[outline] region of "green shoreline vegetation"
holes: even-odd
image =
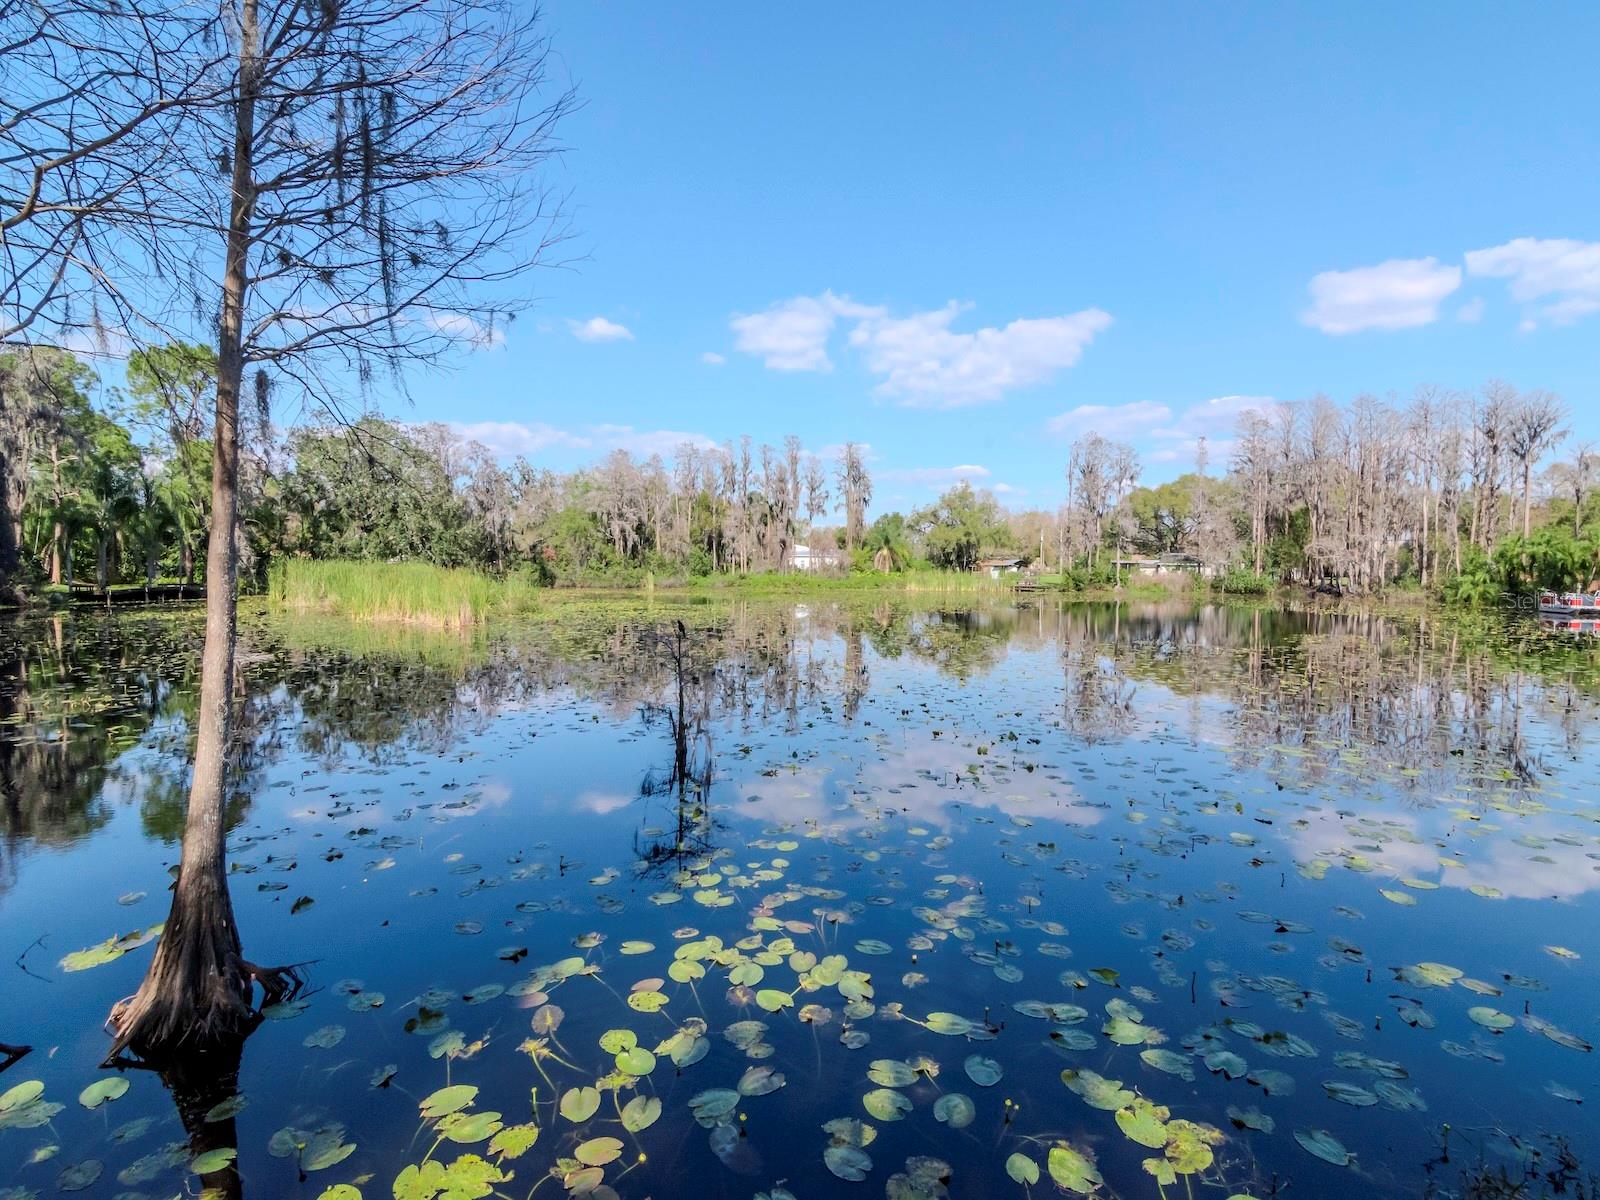
[[[496,578],[466,568],[444,568],[421,562],[372,562],[289,559],[275,563],[269,577],[268,597],[275,607],[365,620],[452,629],[466,628],[496,616],[512,616],[532,610],[537,587],[520,575]]]
[[[530,609],[551,590],[807,595],[838,592],[1000,595],[1026,580],[1030,589],[1096,599],[1221,596],[1293,603],[1330,591],[1360,606],[1441,603],[1469,609],[1542,588],[1579,589],[1600,576],[1600,457],[1587,451],[1543,465],[1564,432],[1565,410],[1550,396],[1487,386],[1474,425],[1465,399],[1446,410],[1371,401],[1283,406],[1242,416],[1231,461],[1210,474],[1202,453],[1193,472],[1145,485],[1135,450],[1090,432],[1066,449],[1062,505],[1021,510],[963,479],[920,508],[876,513],[866,450],[848,442],[830,464],[789,436],[780,446],[690,444],[641,460],[622,450],[569,473],[497,455],[443,425],[411,425],[370,415],[352,424],[252,425],[239,486],[242,592],[270,594],[281,607],[399,623],[463,626]],[[0,459],[17,465],[0,536],[0,599],[47,603],[173,598],[205,580],[203,552],[211,526],[209,398],[216,388],[216,357],[203,347],[175,344],[131,356],[123,388],[106,388],[90,366],[66,351],[35,348],[0,354],[0,380],[26,419],[0,430]],[[1355,461],[1333,456],[1304,430],[1309,414],[1358,451]],[[1484,451],[1447,480],[1435,467],[1469,444]]]
[[[445,568],[422,562],[286,559],[272,565],[266,600],[273,610],[446,630],[465,629],[495,620],[565,611],[571,604],[657,596],[664,600],[695,602],[754,598],[797,599],[808,597],[902,596],[970,602],[1010,598],[1017,593],[1018,576],[999,577],[928,568],[902,571],[842,574],[767,572],[699,578],[645,576],[635,582],[543,586],[527,571],[497,576],[465,568]],[[1183,576],[1125,581],[1120,587],[1095,583],[1070,575],[1030,577],[1026,593],[1079,601],[1139,600],[1264,599],[1274,592],[1254,578],[1206,580]]]

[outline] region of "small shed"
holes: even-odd
[[[976,565],[976,570],[981,573],[986,574],[993,579],[999,579],[1004,575],[1016,573],[1021,569],[1023,561],[1020,557],[1004,556],[981,558]]]
[[[1166,552],[1153,557],[1115,559],[1116,570],[1132,575],[1190,574],[1208,576],[1215,573],[1195,556],[1180,552]]]

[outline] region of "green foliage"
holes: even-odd
[[[911,541],[911,531],[904,516],[898,512],[891,512],[878,517],[866,533],[861,549],[852,565],[853,570],[875,570],[880,560],[886,561],[890,571],[904,571],[915,562],[916,553]]]
[[[488,546],[441,454],[432,453],[422,439],[395,423],[371,416],[350,427],[315,427],[298,431],[289,442],[295,469],[283,480],[281,502],[286,510],[285,551],[317,558],[362,560],[413,559],[448,567],[485,564]]]
[[[1561,591],[1584,588],[1600,571],[1600,545],[1588,534],[1575,534],[1564,525],[1548,525],[1535,530],[1527,539],[1517,533],[1497,545],[1491,565],[1505,591],[1528,592],[1546,589]]]
[[[431,564],[287,559],[276,564],[271,574],[270,595],[274,604],[291,609],[324,612],[361,619],[455,628],[471,627],[491,616],[527,612],[535,606],[535,586],[526,577],[514,576],[501,581],[471,570],[441,568]]]
[[[1141,552],[1153,555],[1182,550],[1194,529],[1196,489],[1193,476],[1186,476],[1154,487],[1138,487],[1128,495],[1127,504],[1135,523],[1133,543]]]
[[[921,534],[925,556],[935,566],[961,571],[971,571],[985,551],[1005,546],[1010,536],[1003,511],[991,493],[975,491],[965,480],[938,497],[935,503],[913,515],[909,524]]]
[[[1240,568],[1232,568],[1211,581],[1213,587],[1223,593],[1241,595],[1264,595],[1270,593],[1275,585],[1273,576],[1265,573],[1259,574]]]
[[[1493,603],[1500,593],[1500,587],[1491,563],[1478,547],[1470,546],[1463,553],[1461,569],[1443,585],[1442,593],[1447,602],[1469,608],[1481,608]]]

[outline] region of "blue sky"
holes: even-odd
[[[879,510],[921,503],[963,473],[1016,507],[1056,506],[1069,441],[1090,427],[1137,444],[1152,480],[1189,469],[1195,435],[1207,434],[1219,464],[1238,410],[1262,399],[1409,391],[1420,382],[1470,389],[1495,376],[1564,395],[1584,436],[1600,436],[1600,100],[1593,80],[1600,7],[1574,4],[1118,5],[649,5],[549,0],[547,29],[585,104],[564,130],[571,148],[551,182],[569,193],[575,264],[539,277],[540,306],[450,374],[415,380],[409,419],[454,421],[493,446],[565,470],[622,445],[639,452],[746,433],[775,443],[792,431],[818,451],[850,439],[870,444]]]

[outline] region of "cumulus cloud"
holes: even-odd
[[[1144,455],[1147,462],[1154,463],[1181,463],[1192,467],[1198,458],[1199,448],[1199,437],[1161,443]],[[1236,439],[1229,437],[1213,437],[1206,435],[1206,451],[1209,465],[1207,473],[1216,473],[1218,468],[1225,469],[1237,443]]]
[[[1394,259],[1376,265],[1343,271],[1325,271],[1313,277],[1308,287],[1313,305],[1302,314],[1302,322],[1327,334],[1342,335],[1371,329],[1396,330],[1430,324],[1438,318],[1441,302],[1461,286],[1462,268],[1441,263],[1434,257],[1418,259]]]
[[[1153,435],[1161,438],[1194,439],[1204,435],[1209,439],[1216,433],[1232,433],[1240,416],[1247,412],[1266,412],[1276,407],[1277,401],[1271,396],[1227,395],[1198,402],[1184,409],[1174,421],[1155,427]]]
[[[609,320],[602,316],[594,316],[585,321],[568,320],[568,325],[572,333],[578,340],[589,343],[598,343],[625,340],[634,340],[634,334],[626,326]]]
[[[1249,411],[1265,412],[1277,406],[1274,397],[1233,394],[1202,400],[1177,411],[1165,404],[1152,401],[1137,401],[1119,405],[1079,405],[1047,421],[1046,431],[1061,438],[1074,438],[1095,434],[1113,440],[1135,442],[1143,458],[1150,463],[1193,462],[1197,456],[1200,438],[1205,437],[1208,456],[1213,464],[1225,462],[1235,443],[1231,436],[1241,415]]]
[[[722,354],[711,351],[706,351],[701,354],[700,361],[707,365],[718,366],[722,365],[726,362],[726,358]]]
[[[459,436],[482,445],[498,458],[533,457],[554,449],[567,449],[599,454],[621,449],[642,458],[656,453],[668,458],[686,443],[705,449],[715,446],[714,440],[703,434],[673,430],[643,430],[626,424],[600,424],[574,429],[563,429],[545,423],[503,422],[486,421],[470,423],[452,422],[449,427]]]
[[[968,332],[953,328],[956,318],[971,306],[953,301],[940,308],[897,317],[881,306],[865,305],[827,290],[819,296],[799,296],[775,304],[758,313],[736,315],[730,322],[738,351],[761,358],[768,368],[785,371],[831,371],[830,344],[841,322],[852,322],[846,343],[859,353],[866,369],[880,379],[875,391],[910,406],[952,407],[998,400],[1006,391],[1045,382],[1058,371],[1075,366],[1090,343],[1113,322],[1109,314],[1093,308],[1061,316],[1017,319],[1002,327],[987,327]]]
[[[642,430],[629,425],[605,424],[590,427],[585,433],[591,444],[605,451],[622,449],[642,458],[655,454],[670,457],[686,444],[690,444],[701,450],[714,448],[718,444],[708,436],[692,432],[672,430]]]
[[[1600,310],[1600,241],[1584,242],[1571,239],[1543,239],[1521,237],[1494,247],[1468,252],[1465,256],[1467,272],[1476,277],[1507,279],[1511,298],[1529,308],[1522,325],[1529,329],[1541,320],[1556,324],[1568,324]]]
[[[1152,428],[1170,421],[1174,415],[1167,405],[1156,402],[1139,401],[1120,405],[1083,404],[1062,413],[1047,421],[1047,430],[1053,434],[1065,437],[1078,437],[1093,433],[1112,439],[1125,439],[1149,433]]]
[[[1096,308],[1064,316],[1018,319],[1004,326],[959,333],[951,328],[956,317],[969,306],[952,301],[943,308],[900,318],[885,315],[866,318],[850,333],[850,344],[861,350],[868,370],[883,377],[877,392],[902,398],[907,404],[952,407],[998,400],[1006,391],[1045,382],[1057,371],[1075,366],[1092,340],[1112,324],[1110,315]]]
[[[881,314],[884,310],[856,303],[848,297],[827,291],[816,297],[800,296],[775,303],[762,312],[736,315],[730,322],[739,352],[761,357],[768,368],[783,371],[828,371],[834,366],[828,355],[828,343],[840,318],[864,318]]]
[[[485,447],[498,457],[534,456],[553,447],[581,447],[586,444],[573,434],[545,423],[481,421],[468,423],[452,422],[449,427],[457,436]]]
[[[445,312],[428,312],[423,318],[424,323],[437,332],[467,343],[474,348],[500,348],[506,344],[505,332],[501,326],[487,324],[468,314]]]

